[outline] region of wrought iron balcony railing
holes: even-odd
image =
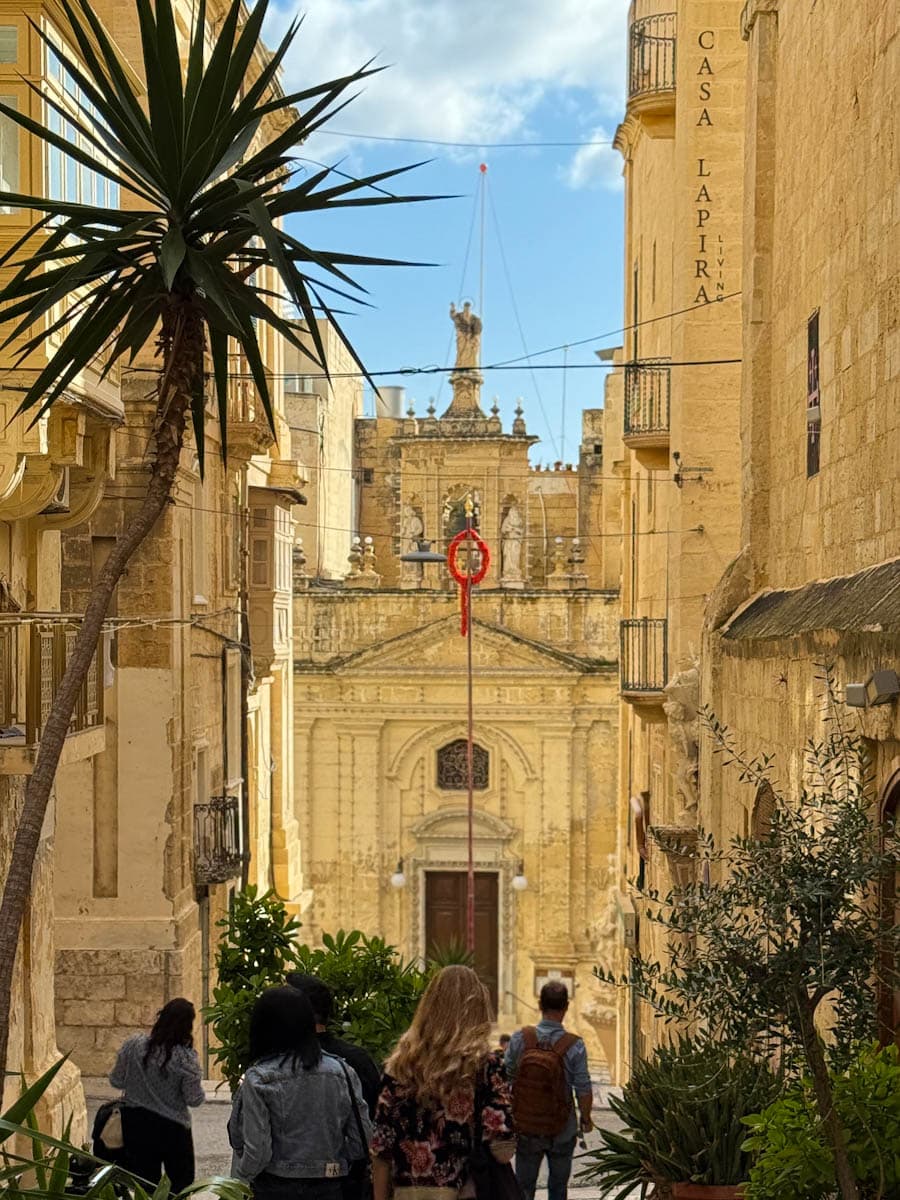
[[[200,885],[226,882],[240,874],[243,860],[240,823],[240,798],[232,795],[213,796],[208,802],[194,804],[194,868],[195,882]]]
[[[0,622],[0,724],[3,744],[33,747],[38,745],[72,651],[79,627],[68,623],[13,624]],[[69,735],[102,726],[104,720],[102,673],[95,654],[77,699],[69,730]]]
[[[639,694],[648,695],[662,692],[666,684],[668,675],[667,644],[667,618],[644,618],[625,619],[620,622],[620,689],[623,694]]]
[[[630,102],[647,98],[660,97],[668,93],[674,93],[676,82],[676,35],[677,13],[670,12],[652,15],[633,21],[630,28],[629,47],[628,96]]]
[[[628,438],[665,445],[668,440],[670,417],[670,366],[666,360],[646,360],[626,364],[624,387],[624,435],[627,442]]]

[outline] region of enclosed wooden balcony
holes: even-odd
[[[620,624],[620,695],[628,702],[639,705],[656,706],[662,703],[668,676],[667,619],[642,617],[622,620]]]
[[[676,89],[676,37],[677,15],[674,11],[641,17],[631,22],[629,33],[628,92],[628,113],[640,116],[670,116],[674,114]]]
[[[25,624],[0,615],[0,774],[30,774],[43,732],[74,645],[78,626],[63,622]],[[104,749],[104,696],[102,668],[96,655],[79,693],[69,730],[69,743],[63,752],[62,763],[92,756]]]

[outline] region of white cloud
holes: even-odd
[[[623,186],[621,154],[610,143],[612,139],[608,129],[600,126],[592,130],[588,142],[592,143],[578,148],[568,165],[562,172],[562,176],[570,188],[577,189],[588,187],[601,187],[616,191]]]
[[[579,106],[571,115],[572,128],[551,140],[578,140],[585,135],[588,122],[614,124],[623,108],[622,90],[626,13],[620,0],[517,0],[306,0],[305,19],[286,62],[285,85],[291,91],[311,81],[347,73],[373,57],[390,68],[367,81],[363,94],[333,122],[338,129],[353,132],[470,142],[539,139],[530,122],[542,100],[555,97],[564,113],[571,88],[579,91]],[[566,175],[571,186],[584,186],[596,180],[596,166],[604,156],[588,153],[599,148],[585,147],[577,152]],[[295,9],[278,0],[279,9],[270,18],[267,34],[271,43],[282,32]],[[326,157],[348,144],[316,138],[315,152]]]

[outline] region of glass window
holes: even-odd
[[[13,63],[17,61],[17,28],[14,24],[13,26],[0,26],[0,62],[5,63]]]
[[[0,189],[7,191],[19,191],[19,127],[6,114],[0,114]],[[3,94],[0,99],[7,107],[18,111],[17,97]],[[13,210],[10,206],[4,205],[0,207],[0,213],[9,215]]]
[[[51,79],[60,80],[62,75],[62,65],[60,57],[54,50],[47,48],[46,52],[47,70],[47,74]]]

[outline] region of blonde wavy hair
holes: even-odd
[[[473,1091],[478,1072],[490,1053],[491,1009],[488,991],[471,968],[461,965],[451,965],[443,968],[429,983],[419,1003],[411,1025],[386,1063],[385,1070],[423,1105],[448,1103],[451,1096],[463,1089]]]

